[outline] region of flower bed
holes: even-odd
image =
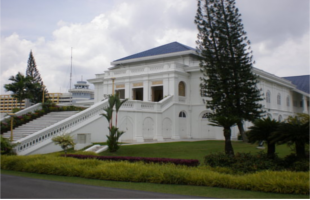
[[[112,156],[100,156],[88,155],[84,155],[68,154],[67,157],[69,157],[81,159],[94,159],[101,160],[120,161],[139,162],[141,161],[145,163],[172,163],[176,165],[184,165],[194,167],[199,165],[200,164],[198,160],[192,159],[181,159],[161,158],[152,158],[136,157],[132,157]]]

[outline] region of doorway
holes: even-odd
[[[156,87],[152,87],[152,101],[154,102],[158,102],[162,100],[163,98],[163,86],[154,86]]]
[[[138,100],[143,101],[143,88],[134,88],[133,90],[132,88],[133,94],[133,100]]]

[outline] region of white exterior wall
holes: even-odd
[[[143,86],[137,86],[144,89],[143,102],[152,102],[152,81],[162,81],[163,91],[163,97],[169,96],[173,96],[173,105],[167,110],[155,113],[141,110],[127,111],[120,111],[119,117],[120,123],[119,127],[129,131],[120,138],[123,140],[134,140],[139,142],[143,142],[148,139],[152,139],[161,141],[166,138],[176,139],[185,138],[209,139],[224,140],[222,128],[210,126],[208,120],[202,117],[207,111],[200,95],[200,77],[202,76],[199,70],[199,62],[195,57],[183,55],[174,57],[133,63],[128,63],[122,64],[116,68],[106,71],[101,81],[104,85],[103,94],[112,94],[111,76],[115,78],[115,85],[123,84],[125,91],[125,98],[132,99],[132,95],[133,84],[142,82]],[[273,119],[278,120],[281,115],[282,120],[297,112],[305,112],[306,108],[300,107],[300,101],[305,101],[303,95],[297,94],[294,90],[294,86],[290,82],[263,71],[255,69],[255,71],[260,77],[260,81],[257,87],[262,90],[265,98],[266,93],[269,89],[271,96],[271,102],[267,104],[265,99],[261,103],[266,108],[266,113],[271,115]],[[185,84],[185,97],[179,97],[179,84],[182,80]],[[238,133],[238,127],[232,127],[232,139],[237,139]],[[281,94],[281,104],[277,105],[277,94]],[[244,126],[246,131],[252,124],[245,121]],[[186,114],[186,118],[180,118],[178,114],[182,111]],[[290,100],[290,106],[287,106],[286,99],[288,96]],[[297,101],[297,105],[294,106],[293,100]],[[305,98],[309,99],[309,95]]]
[[[221,127],[214,127],[210,125],[208,120],[202,116],[208,112],[203,102],[203,98],[200,95],[200,77],[202,76],[199,70],[198,61],[194,56],[184,55],[173,57],[139,62],[122,64],[102,74],[97,74],[95,78],[87,81],[94,84],[95,88],[94,100],[95,104],[86,110],[84,115],[76,118],[76,120],[82,120],[78,124],[74,123],[74,128],[71,129],[70,133],[74,138],[77,143],[78,134],[87,134],[87,142],[84,144],[78,144],[76,148],[82,148],[92,142],[105,142],[108,134],[108,123],[105,118],[99,115],[102,110],[103,106],[107,105],[107,101],[102,101],[107,95],[112,94],[112,82],[111,78],[115,78],[114,87],[115,90],[120,88],[125,90],[125,98],[130,99],[121,108],[118,115],[118,124],[119,130],[126,132],[121,136],[120,141],[131,141],[144,142],[148,140],[153,140],[162,141],[166,139],[195,139],[224,140],[223,131]],[[265,98],[267,91],[270,91],[271,97],[270,103],[266,103],[266,98],[261,103],[265,108],[266,114],[270,114],[272,118],[278,120],[281,115],[282,120],[296,113],[309,113],[309,107],[306,102],[309,101],[309,95],[298,90],[290,82],[258,69],[254,69],[254,73],[260,76],[260,81],[257,87],[262,90]],[[33,146],[23,150],[24,154],[48,153],[60,150],[60,147],[54,145],[49,138],[38,145],[35,151]],[[159,102],[152,102],[152,86],[163,86],[163,99]],[[132,88],[143,88],[143,101],[133,100]],[[185,85],[185,97],[179,95],[179,83],[182,81]],[[239,132],[236,126],[232,128],[232,140],[236,140]],[[245,121],[244,126],[246,131],[252,124]],[[281,94],[281,105],[277,104],[277,95]],[[287,106],[286,97],[290,98],[290,106]],[[51,131],[46,129],[45,135]],[[180,112],[184,113],[179,118]],[[25,141],[24,145],[30,142]],[[59,123],[59,127],[64,126]],[[97,112],[95,115],[93,111]]]

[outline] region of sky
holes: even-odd
[[[49,92],[67,92],[70,86],[71,50],[72,48],[72,86],[77,81],[95,78],[95,74],[104,73],[111,65],[111,61],[175,41],[195,48],[195,43],[198,33],[194,20],[197,8],[197,0],[60,0],[0,0],[1,14],[1,46],[0,64],[1,68],[1,94],[7,93],[2,85],[10,83],[9,78],[19,72],[25,74],[30,51],[32,51],[40,74]],[[256,63],[254,67],[281,77],[302,75],[309,74],[309,4],[310,0],[235,0],[240,13],[242,21],[253,51],[253,56]]]

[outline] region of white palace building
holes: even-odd
[[[87,80],[94,85],[94,103],[85,110],[53,125],[17,141],[21,144],[17,148],[18,154],[22,155],[53,152],[61,149],[52,143],[51,138],[55,135],[62,133],[71,134],[75,139],[77,149],[87,146],[94,142],[104,142],[108,133],[108,124],[105,118],[100,115],[108,104],[107,95],[112,94],[113,87],[120,97],[130,99],[121,107],[118,117],[118,129],[125,131],[120,140],[125,142],[171,141],[196,139],[215,140],[224,140],[222,128],[210,126],[205,114],[211,111],[206,109],[199,87],[201,74],[199,66],[198,56],[195,49],[176,42],[174,42],[113,61],[111,68],[103,73],[97,74],[95,78]],[[309,113],[309,75],[290,77],[279,77],[264,71],[254,68],[254,73],[258,75],[260,80],[257,86],[265,96],[262,104],[268,116],[280,121],[297,113]],[[238,127],[232,127],[232,139],[236,141],[238,134]],[[244,126],[246,130],[252,123],[246,121]]]

